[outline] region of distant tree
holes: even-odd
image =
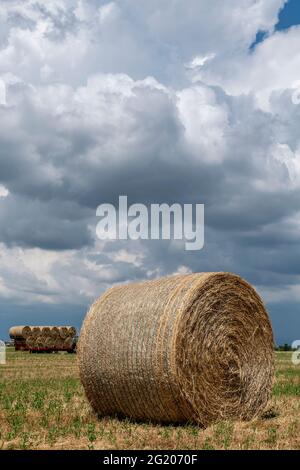
[[[282,344],[284,345],[280,345],[275,348],[276,351],[281,351],[286,352],[295,350],[287,343]]]

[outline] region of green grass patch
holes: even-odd
[[[300,396],[300,382],[299,384],[289,383],[279,383],[275,385],[273,389],[273,396],[278,396],[276,397],[283,396]]]

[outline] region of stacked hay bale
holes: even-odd
[[[9,333],[10,337],[14,340],[16,350],[20,349],[34,351],[65,351],[63,350],[71,351],[74,345],[74,339],[76,335],[76,328],[69,326],[18,326],[10,328]]]
[[[249,284],[238,276],[228,273],[199,273],[113,287],[93,304],[84,322],[79,341],[78,353],[81,379],[88,399],[98,416],[118,415],[140,420],[164,422],[195,422],[205,426],[220,420],[233,419],[251,419],[263,411],[270,395],[274,370],[273,335],[268,315],[259,296]]]
[[[15,348],[15,350],[27,350],[28,346],[26,342],[27,338],[30,336],[31,332],[31,327],[27,325],[28,326],[15,326],[10,328],[9,333],[10,338],[14,340]]]

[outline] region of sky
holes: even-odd
[[[281,10],[279,15],[279,19],[277,24],[276,27],[277,30],[281,30],[286,29],[292,26],[300,24],[300,5],[298,0],[289,0]]]
[[[154,0],[150,2],[138,0],[51,0],[10,0],[0,2],[0,336],[4,340],[11,324],[74,324],[78,329],[90,304],[111,285],[158,277],[180,272],[223,271],[235,272],[253,284],[263,298],[271,317],[277,343],[300,339],[300,138],[299,134],[300,114],[300,9],[298,1],[272,0]],[[119,195],[127,195],[130,203],[205,203],[205,246],[200,252],[186,252],[183,243],[171,241],[99,241],[96,236],[96,207],[102,203],[117,203]]]
[[[275,26],[275,31],[282,31],[296,25],[300,25],[300,5],[299,0],[288,0],[285,4],[281,9],[278,16],[278,20]],[[267,37],[268,33],[267,31],[259,30],[257,33],[256,37],[250,48],[252,50]]]

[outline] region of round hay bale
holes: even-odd
[[[26,339],[31,333],[31,327],[29,326],[14,326],[9,329],[9,334],[10,338],[14,339],[15,338],[24,338]]]
[[[32,334],[30,335],[26,338],[26,344],[28,347],[29,348],[34,348],[35,346],[35,341],[36,339]]]
[[[48,336],[50,335],[51,330],[51,326],[42,326],[41,328],[40,326],[43,335]]]
[[[59,331],[60,337],[61,339],[65,339],[68,335],[68,329],[65,327],[59,327]]]
[[[59,338],[60,336],[60,332],[59,327],[56,326],[52,326],[51,329],[51,333],[54,338]]]
[[[73,326],[69,326],[67,327],[68,329],[68,333],[71,338],[74,338],[72,337],[76,336],[76,328]]]
[[[69,336],[65,339],[63,345],[64,343],[63,349],[66,349],[67,350],[72,348],[73,342],[73,338]]]
[[[42,327],[38,326],[32,326],[31,329],[33,336],[35,336],[37,339],[42,333]]]
[[[81,380],[90,403],[98,415],[117,415],[142,420],[164,422],[196,422],[205,426],[220,420],[233,419],[248,420],[263,412],[270,394],[274,371],[273,333],[267,313],[259,296],[249,284],[238,276],[228,273],[199,273],[113,287],[93,304],[84,322],[79,341],[79,363]]]
[[[64,342],[65,341],[61,339],[59,335],[56,339],[55,337],[54,346],[54,348],[58,350],[59,350],[63,349]]]
[[[43,349],[45,346],[45,339],[44,335],[40,334],[36,337],[35,341],[36,347],[40,348],[38,349]]]
[[[60,336],[63,340],[67,338],[68,337],[70,333],[69,332],[69,328],[71,327],[66,326],[62,326],[60,327],[59,328]]]
[[[45,338],[45,347],[49,349],[51,349],[55,347],[55,341],[56,341],[54,337],[51,335],[47,335]]]
[[[44,328],[47,328],[47,336],[51,336],[52,338],[56,338],[59,334],[58,328],[53,326],[48,326]]]

